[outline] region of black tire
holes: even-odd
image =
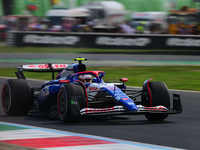
[[[164,106],[169,109],[170,107],[170,98],[167,86],[162,82],[158,82],[159,81],[155,82],[150,82],[149,85],[152,101],[152,106],[156,106],[160,105]],[[153,121],[160,121],[165,119],[169,116],[168,115],[167,113],[146,113],[145,116],[148,120]],[[151,106],[150,102],[149,102],[148,106]],[[148,99],[150,100],[150,98]]]
[[[16,116],[23,115],[27,115],[30,109],[32,100],[32,93],[31,89],[30,84],[27,80],[21,79],[9,79],[11,80],[7,80],[7,82],[3,85],[2,94],[2,104],[4,112],[8,115]]]
[[[80,111],[81,109],[86,107],[86,102],[85,93],[83,88],[81,85],[72,83],[70,83],[62,85],[59,91],[58,97],[57,101],[59,118],[64,122],[79,122],[80,120]]]

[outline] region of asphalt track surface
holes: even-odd
[[[129,115],[117,116],[109,118],[99,117],[94,117],[82,119],[80,123],[76,124],[70,123],[66,124],[61,121],[57,119],[50,119],[38,117],[28,116],[22,116],[14,117],[5,115],[0,104],[0,121],[15,123],[34,126],[54,129],[78,133],[87,134],[125,140],[145,143],[184,149],[197,150],[200,146],[199,138],[200,128],[199,126],[200,122],[200,100],[199,102],[200,92],[173,91],[170,90],[170,94],[177,93],[181,95],[182,104],[183,108],[183,113],[175,115],[171,115],[164,121],[155,122],[147,121],[143,115]],[[31,82],[32,86],[37,86],[35,85],[41,84],[42,81],[37,81],[35,80]],[[3,83],[6,81],[6,78],[0,78],[0,87],[2,88]]]
[[[194,150],[199,149],[200,145],[199,139],[200,127],[200,100],[199,102],[200,92],[174,91],[170,90],[170,94],[175,93],[180,94],[183,108],[183,113],[176,115],[170,115],[165,121],[157,122],[153,122],[147,121],[143,115],[136,116],[138,115],[129,116],[125,115],[108,118],[104,118],[100,117],[96,118],[86,118],[77,124],[65,124],[57,119],[50,119],[38,117],[28,116],[13,117],[5,115],[0,104],[0,121],[34,126],[54,129],[79,133],[88,134],[118,139],[133,141],[164,146]],[[118,66],[123,65],[200,65],[200,56],[184,56],[140,55],[109,55],[99,54],[97,55],[89,54],[80,55],[74,54],[16,54],[1,53],[0,58],[0,67],[6,68],[13,67],[23,64],[52,62],[57,63],[72,63],[71,59],[77,57],[84,57],[88,58],[87,65],[109,65],[114,65]],[[5,78],[0,78],[0,92],[4,82],[8,79]],[[42,81],[34,81],[30,83],[34,86],[38,85]]]

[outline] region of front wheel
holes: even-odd
[[[79,84],[69,83],[70,84],[66,84],[62,85],[59,91],[57,103],[58,108],[58,112],[60,120],[64,121],[65,122],[79,122],[80,120],[80,109],[85,108],[86,106],[85,92],[84,92],[83,88]]]
[[[170,109],[170,98],[167,86],[166,87],[165,83],[156,81],[157,82],[149,82],[149,89],[148,94],[149,92],[148,100],[149,102],[147,104],[148,107],[153,106],[151,107],[156,106],[157,106],[161,105],[166,107],[166,108]],[[153,121],[160,121],[165,119],[169,116],[168,115],[167,113],[146,113],[145,116],[148,120]]]

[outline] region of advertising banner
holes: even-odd
[[[200,36],[194,35],[196,36],[188,35],[170,35],[142,34],[133,34],[129,35],[123,34],[116,34],[82,33],[67,33],[59,32],[55,33],[45,32],[22,32],[12,31],[8,33],[7,44],[10,46],[15,46],[20,47],[24,46],[41,47],[41,46],[46,47],[84,47],[93,48],[116,49],[161,49],[159,50],[166,49],[196,49],[200,50]]]

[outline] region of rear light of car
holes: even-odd
[[[69,80],[59,80],[59,83],[69,83],[71,81]]]

